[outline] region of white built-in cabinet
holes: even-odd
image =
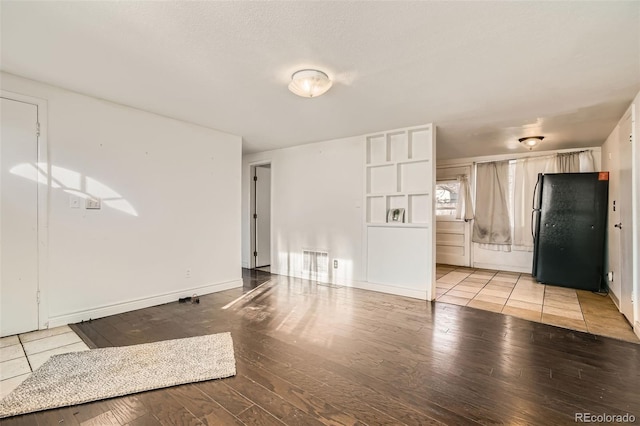
[[[435,132],[432,124],[388,131],[365,136],[365,217],[367,257],[367,281],[382,286],[377,290],[424,299],[432,299],[435,277],[434,244],[435,238],[433,193],[435,178]],[[387,220],[389,210],[403,208],[405,213],[403,222]]]

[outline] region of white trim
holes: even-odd
[[[390,285],[371,283],[372,282],[352,281],[345,286],[363,290],[372,291],[395,295],[409,297],[427,301],[427,295],[424,289],[418,289],[408,288]]]
[[[192,296],[194,293],[200,296],[225,290],[242,287],[243,283],[242,279],[201,286],[162,294],[153,296],[140,298],[113,304],[101,306],[52,317],[49,320],[49,327],[55,327],[108,316],[145,308],[175,301],[181,297]]]
[[[431,154],[430,158],[431,174],[431,200],[432,202],[430,214],[428,218],[428,222],[431,226],[430,232],[431,252],[431,267],[429,280],[431,281],[430,286],[427,290],[426,299],[428,300],[435,301],[437,295],[436,282],[437,281],[436,268],[437,261],[436,256],[436,230],[437,224],[435,195],[436,191],[437,169],[437,155],[436,151],[437,137],[437,126],[433,125],[431,127]]]
[[[640,91],[635,98],[631,105],[631,121],[632,143],[632,244],[632,250],[631,257],[633,286],[632,291],[633,296],[632,305],[634,320],[634,331],[640,338],[640,304],[638,300],[640,293],[640,195],[639,197],[640,188],[640,120],[638,116],[640,105]]]
[[[477,262],[473,264],[473,268],[482,269],[498,270],[502,271],[511,272],[531,274],[532,271],[530,267],[520,267],[508,265]]]
[[[615,305],[619,312],[620,311],[621,313],[620,307],[620,303],[618,298],[613,291],[609,291],[608,295],[611,298]],[[608,284],[607,285],[608,287]]]
[[[269,164],[271,168],[270,191],[270,228],[273,229],[274,222],[273,217],[274,205],[273,198],[274,190],[273,167],[273,163],[271,159],[263,159],[247,163],[249,180],[248,178],[249,189],[248,193],[249,197],[248,204],[248,215],[247,217],[249,225],[249,258],[247,268],[252,269],[256,268],[255,261],[255,256],[252,255],[256,249],[255,246],[255,223],[252,216],[255,208],[254,201],[255,185],[254,187],[253,181],[254,173],[252,173],[256,167]],[[274,266],[273,239],[270,237],[270,265]],[[246,263],[248,262],[243,262],[243,267]]]
[[[40,125],[39,134],[37,141],[37,163],[45,165],[48,182],[47,185],[37,185],[37,229],[38,247],[37,251],[38,261],[38,281],[37,286],[40,293],[40,302],[38,306],[38,329],[44,329],[48,328],[48,264],[49,260],[48,251],[48,229],[49,207],[49,193],[51,174],[51,166],[49,162],[48,127],[48,100],[25,95],[0,89],[0,97],[20,102],[31,104],[37,106],[37,120]]]
[[[450,167],[467,165],[470,163],[475,163],[495,161],[514,160],[522,158],[537,157],[562,153],[591,150],[599,154],[601,153],[601,146],[594,146],[592,147],[573,148],[541,151],[534,151],[523,153],[515,153],[496,155],[491,155],[453,159],[439,160],[435,163],[437,167]]]

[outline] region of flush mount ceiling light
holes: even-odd
[[[332,83],[325,72],[313,69],[305,69],[295,72],[292,76],[292,80],[288,87],[290,91],[299,96],[309,98],[319,96],[327,92],[332,85]]]
[[[520,138],[519,141],[521,143],[525,146],[529,148],[529,150],[531,150],[541,142],[544,138],[543,136],[532,136],[528,137]]]

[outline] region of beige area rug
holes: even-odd
[[[232,376],[236,374],[233,344],[230,332],[210,335],[122,347],[104,348],[53,356],[12,392],[0,401],[0,418],[78,404],[171,386]]]

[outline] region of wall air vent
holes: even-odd
[[[329,278],[329,257],[327,251],[311,250],[303,249],[303,273],[306,278],[320,280]]]

